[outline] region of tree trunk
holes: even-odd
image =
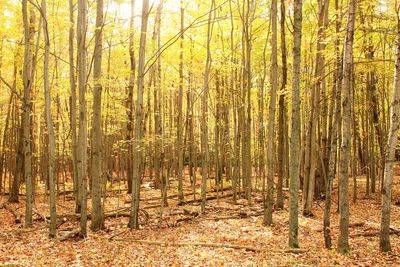
[[[128,194],[132,192],[132,181],[131,177],[133,177],[132,173],[133,163],[134,158],[133,157],[133,142],[132,138],[133,134],[133,128],[134,120],[133,115],[134,111],[133,102],[133,98],[135,83],[136,61],[135,56],[134,37],[135,27],[134,29],[135,12],[134,14],[135,8],[135,0],[131,0],[130,28],[129,41],[129,51],[130,65],[129,80],[127,98],[126,102],[127,114],[127,124],[126,128],[127,132],[126,135],[126,139],[128,147],[127,173],[128,181]]]
[[[206,203],[206,185],[208,178],[208,164],[209,156],[208,133],[207,117],[208,115],[208,104],[209,84],[209,80],[211,65],[211,47],[210,49],[212,35],[213,21],[215,1],[216,0],[212,0],[209,13],[207,28],[207,52],[204,79],[204,87],[203,91],[201,95],[201,108],[202,112],[201,121],[201,140],[202,162],[201,173],[202,177],[201,184],[201,211],[204,212]]]
[[[385,164],[382,193],[381,229],[380,232],[380,249],[383,253],[391,250],[390,237],[390,223],[391,203],[392,193],[393,171],[393,167],[395,160],[395,152],[398,139],[398,135],[397,135],[400,123],[399,119],[400,113],[400,18],[398,13],[397,16],[397,41],[396,60],[394,78],[394,82],[393,93],[390,110],[390,129],[388,133]],[[397,6],[395,10],[399,10]]]
[[[183,47],[184,37],[183,33],[184,29],[184,14],[183,1],[181,0],[180,28],[181,32],[180,39],[179,64],[179,81],[178,102],[177,109],[178,107],[177,130],[177,150],[178,154],[177,157],[178,163],[177,167],[178,187],[178,198],[181,202],[184,200],[183,191],[183,177],[184,169],[183,158],[184,154],[183,141],[183,113],[182,109],[183,103],[183,85],[184,81],[183,66],[183,53],[184,45]]]
[[[289,247],[295,248],[299,247],[298,240],[298,211],[299,203],[298,205],[299,195],[298,191],[299,189],[300,167],[300,78],[301,56],[301,46],[302,24],[302,0],[294,0],[294,21],[293,44],[293,64],[292,87],[292,97],[291,120],[290,154],[289,175],[289,191],[290,195],[289,202]]]
[[[325,18],[328,14],[329,0],[318,0],[318,25],[317,44],[315,64],[314,81],[311,102],[310,130],[309,136],[310,140],[309,150],[305,152],[309,154],[309,171],[306,175],[310,176],[305,180],[309,183],[304,187],[308,190],[302,192],[306,196],[302,198],[305,199],[303,214],[306,215],[312,215],[312,205],[314,197],[316,175],[316,171],[319,161],[319,154],[318,137],[319,133],[318,128],[320,104],[320,96],[324,80],[324,72],[323,70],[325,62],[323,53],[325,48],[324,42]]]
[[[79,188],[79,195],[81,207],[80,230],[80,234],[83,238],[87,236],[87,122],[86,101],[85,96],[86,92],[87,74],[87,49],[86,45],[87,13],[87,0],[78,0],[78,16],[77,25],[78,67],[78,77],[79,99],[79,125],[78,138],[77,161]]]
[[[71,147],[72,160],[72,164],[73,172],[72,170],[73,182],[73,187],[75,199],[75,212],[80,213],[81,207],[79,196],[79,184],[77,168],[77,140],[76,127],[77,129],[76,120],[76,114],[77,108],[76,101],[77,103],[76,88],[76,82],[74,60],[74,30],[74,7],[73,0],[69,0],[69,17],[70,21],[69,36],[69,75],[71,91],[70,116],[71,138],[72,142]]]
[[[141,172],[140,168],[142,160],[142,129],[143,101],[144,80],[145,72],[145,56],[146,48],[147,26],[149,14],[149,0],[143,0],[142,9],[141,34],[140,36],[139,59],[138,66],[137,89],[136,119],[135,128],[135,147],[133,164],[132,183],[132,201],[129,222],[128,226],[135,229],[139,229],[139,222],[138,217],[139,213],[140,187],[140,182]]]
[[[102,166],[101,162],[102,156],[102,150],[101,107],[102,85],[101,81],[102,75],[101,69],[102,63],[102,46],[103,18],[103,0],[97,0],[96,11],[96,20],[95,41],[93,69],[93,78],[94,82],[93,95],[92,136],[92,145],[91,149],[92,155],[92,172],[91,170],[92,178],[92,215],[91,222],[92,220],[91,229],[94,231],[104,228],[104,217],[101,202],[101,188]]]
[[[56,225],[57,221],[56,206],[55,177],[55,138],[52,118],[51,113],[51,90],[49,86],[49,64],[50,44],[48,28],[47,17],[46,4],[46,0],[42,0],[41,9],[41,13],[43,20],[43,26],[45,43],[44,66],[43,80],[44,84],[45,111],[46,119],[46,123],[48,134],[48,142],[47,146],[48,152],[48,174],[50,194],[50,218],[49,237],[52,238],[56,237]]]
[[[353,44],[355,20],[355,12],[357,0],[350,0],[348,6],[348,20],[346,28],[346,34],[344,46],[343,61],[343,85],[341,95],[341,108],[342,114],[341,119],[342,133],[342,137],[340,151],[340,158],[339,162],[340,166],[339,175],[339,193],[340,231],[338,241],[338,250],[342,253],[347,253],[350,249],[348,240],[349,230],[349,207],[348,184],[349,173],[348,166],[351,148],[350,144],[351,124],[351,98],[350,98],[352,87],[353,53]]]
[[[32,227],[32,217],[33,195],[32,163],[31,138],[31,120],[30,116],[31,108],[31,90],[33,81],[32,76],[32,59],[31,42],[32,42],[35,30],[34,26],[35,24],[35,18],[34,11],[31,10],[30,18],[28,18],[28,5],[27,0],[22,0],[22,9],[24,29],[24,40],[25,50],[24,57],[23,80],[24,91],[23,92],[23,102],[22,125],[22,140],[23,146],[24,168],[24,178],[26,185],[26,199],[25,222],[25,227]]]
[[[275,155],[275,118],[276,104],[278,81],[278,65],[277,58],[278,54],[277,47],[277,0],[272,0],[271,4],[272,22],[272,33],[271,44],[272,48],[271,73],[270,80],[271,78],[271,85],[269,105],[268,124],[268,128],[267,167],[267,191],[265,204],[264,211],[264,225],[269,226],[272,224],[272,218],[273,206],[274,198],[273,200],[274,181],[275,171],[274,167]]]
[[[329,151],[329,159],[327,173],[327,178],[325,198],[324,217],[323,221],[324,227],[323,226],[324,235],[325,247],[329,249],[332,245],[330,226],[331,201],[332,197],[331,194],[332,192],[333,182],[336,172],[336,168],[339,136],[340,112],[340,103],[342,80],[342,67],[339,48],[340,41],[338,36],[335,41],[335,63],[336,69],[334,77],[335,83],[334,90],[331,92],[334,97],[332,101],[333,109],[333,119],[331,133],[331,139]],[[339,1],[335,0],[336,22],[336,33],[338,34],[340,30],[341,26],[341,6],[339,7]]]
[[[279,111],[278,134],[278,173],[277,196],[277,208],[283,209],[284,205],[283,185],[283,181],[287,176],[286,168],[288,163],[286,160],[287,155],[286,154],[287,141],[288,137],[287,132],[287,110],[285,98],[287,82],[287,56],[285,22],[285,0],[281,0],[281,18],[280,22],[281,38],[281,49],[282,71],[282,79],[281,90],[279,98]]]

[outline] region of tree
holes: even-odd
[[[309,143],[307,153],[309,153],[309,168],[306,174],[306,178],[303,184],[303,214],[307,216],[312,215],[312,204],[314,199],[314,195],[316,179],[316,171],[319,160],[319,155],[318,128],[324,128],[322,127],[318,127],[320,108],[320,97],[325,78],[324,77],[324,68],[325,62],[323,53],[325,48],[325,30],[328,14],[329,0],[318,0],[318,24],[317,43],[315,63],[314,80],[311,97],[311,114],[309,122],[309,135],[307,139]]]
[[[388,134],[386,149],[386,156],[385,161],[383,182],[382,195],[381,227],[380,232],[380,250],[383,252],[391,251],[390,236],[390,218],[392,194],[393,170],[395,159],[395,152],[398,139],[398,131],[400,124],[399,118],[400,114],[400,21],[399,10],[400,6],[396,5],[397,19],[397,41],[396,58],[394,78],[393,93],[390,108],[390,128]]]
[[[126,139],[128,146],[127,152],[128,154],[127,166],[128,188],[128,193],[131,193],[132,189],[132,179],[133,151],[132,139],[134,119],[133,118],[134,109],[133,104],[133,98],[135,83],[136,61],[135,57],[134,38],[135,28],[134,30],[135,0],[131,0],[131,6],[129,40],[129,59],[130,66],[128,88],[126,103],[127,115],[126,135]]]
[[[290,195],[289,200],[289,247],[295,248],[299,247],[298,240],[298,205],[299,196],[298,192],[299,188],[300,166],[300,78],[301,50],[302,28],[302,0],[294,0],[294,20],[293,43],[293,58],[292,91],[291,101],[292,99],[291,117],[290,153],[289,178],[289,191]]]
[[[268,146],[267,150],[268,154],[267,163],[267,183],[266,206],[264,209],[264,224],[268,226],[272,224],[273,201],[274,179],[275,171],[274,167],[275,153],[275,142],[274,138],[275,134],[275,117],[278,80],[277,43],[277,0],[272,0],[271,4],[272,22],[272,30],[271,45],[272,49],[271,74],[270,78],[271,80],[271,87],[270,94],[268,126]]]
[[[177,131],[177,156],[178,164],[177,168],[178,184],[178,190],[179,200],[183,201],[184,198],[183,193],[183,178],[184,170],[183,158],[184,154],[183,141],[183,112],[182,108],[183,104],[183,87],[184,83],[183,64],[184,35],[185,34],[181,34],[180,36],[181,42],[180,40],[179,63],[179,75],[178,98]],[[184,29],[184,12],[183,1],[181,0],[181,10],[180,29],[182,33]]]
[[[339,162],[340,166],[339,173],[339,206],[340,218],[339,222],[340,228],[340,233],[338,239],[338,250],[342,253],[347,253],[350,248],[348,240],[349,230],[349,212],[348,189],[348,164],[350,157],[350,152],[351,148],[350,143],[351,119],[351,99],[350,97],[352,88],[353,52],[353,45],[355,21],[356,0],[350,0],[348,6],[348,19],[346,29],[346,35],[344,44],[343,61],[343,82],[341,96],[341,108],[342,114],[341,118],[342,136],[340,151],[341,156]]]
[[[128,226],[135,229],[139,229],[139,222],[138,217],[139,213],[140,187],[140,174],[141,172],[140,167],[142,159],[142,143],[142,125],[143,103],[144,78],[145,74],[145,57],[146,47],[147,25],[149,14],[149,0],[143,0],[142,7],[142,15],[141,30],[139,52],[138,70],[137,85],[138,90],[137,93],[136,114],[135,119],[136,119],[135,128],[135,146],[133,166],[132,189],[132,201],[129,222]]]
[[[74,60],[75,60],[74,55],[74,7],[73,0],[69,0],[69,17],[70,21],[69,34],[69,75],[71,92],[70,103],[70,117],[71,139],[71,153],[73,173],[73,186],[75,201],[76,203],[75,212],[80,212],[80,204],[79,183],[77,165],[77,138],[76,127],[77,129],[76,120],[77,101],[76,88],[76,78]]]
[[[334,79],[335,84],[332,92],[333,98],[332,104],[333,119],[331,131],[331,138],[330,143],[328,164],[326,188],[325,199],[324,216],[323,223],[325,247],[329,249],[332,245],[331,235],[330,228],[330,218],[332,198],[332,190],[334,177],[336,173],[336,168],[339,136],[340,122],[340,102],[342,83],[342,71],[343,67],[341,63],[339,44],[340,44],[339,36],[336,37],[335,44],[335,65],[336,67]],[[338,34],[340,30],[341,26],[341,5],[339,8],[339,1],[335,0],[335,8],[336,14],[335,19],[336,33]]]
[[[51,113],[51,91],[49,85],[49,65],[50,43],[48,28],[47,13],[46,4],[46,0],[42,0],[41,9],[41,13],[43,20],[43,25],[45,45],[44,60],[44,77],[44,88],[45,106],[46,122],[48,134],[48,142],[47,146],[48,152],[48,174],[50,194],[50,218],[49,237],[52,238],[56,237],[56,225],[57,221],[56,206],[55,174],[55,139],[52,116]]]
[[[93,93],[93,106],[92,129],[92,146],[91,150],[92,156],[91,168],[92,182],[92,214],[91,218],[92,222],[91,229],[95,231],[104,228],[104,218],[101,200],[101,185],[102,170],[101,166],[102,154],[102,140],[101,117],[101,109],[102,85],[101,81],[102,75],[101,71],[102,61],[102,45],[103,19],[103,0],[97,0],[96,15],[95,46],[94,52],[93,71],[94,86]]]
[[[24,45],[25,49],[24,56],[23,79],[23,84],[24,88],[23,93],[23,102],[22,125],[22,138],[24,161],[24,177],[26,185],[26,199],[25,222],[25,227],[32,227],[32,217],[33,195],[32,166],[31,136],[30,130],[31,128],[31,120],[30,116],[31,108],[31,89],[33,81],[32,76],[32,60],[31,41],[33,40],[35,19],[34,11],[32,9],[30,20],[28,17],[28,5],[27,0],[22,0],[22,10],[24,30]]]
[[[86,40],[87,18],[87,0],[78,0],[77,38],[77,45],[78,49],[77,53],[78,61],[78,78],[79,100],[79,125],[78,138],[77,159],[77,163],[79,187],[79,197],[81,206],[80,229],[80,234],[83,238],[87,236],[87,122],[86,101],[85,97],[87,84],[87,53]]]
[[[286,26],[286,22],[285,18],[286,14],[285,7],[285,0],[281,0],[280,10],[281,12],[280,26],[281,34],[281,52],[282,74],[282,80],[280,93],[279,98],[279,111],[278,134],[278,173],[277,196],[277,208],[283,209],[284,205],[283,184],[284,178],[288,179],[287,174],[288,157],[287,152],[288,146],[287,141],[288,137],[287,118],[287,105],[285,97],[286,97],[286,90],[288,75],[287,63],[286,32],[285,28]]]
[[[208,177],[208,165],[209,155],[208,132],[207,118],[208,110],[209,81],[211,65],[211,43],[213,24],[213,15],[215,4],[215,0],[212,0],[208,18],[207,31],[207,52],[205,69],[204,74],[204,82],[203,84],[204,88],[201,97],[201,108],[202,112],[201,121],[201,146],[202,158],[201,173],[202,177],[201,184],[201,211],[204,212],[206,203],[206,185]]]

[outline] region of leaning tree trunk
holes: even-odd
[[[298,206],[299,195],[298,191],[299,189],[300,167],[300,84],[301,50],[302,20],[302,0],[294,0],[294,21],[293,44],[293,65],[292,88],[291,128],[290,148],[290,159],[289,176],[290,186],[289,191],[290,195],[289,200],[289,247],[295,248],[299,247],[298,240],[298,214],[299,204]]]
[[[353,54],[353,43],[354,35],[356,0],[350,0],[348,6],[348,20],[346,28],[346,33],[343,56],[343,85],[341,95],[341,108],[342,114],[341,119],[342,133],[342,137],[340,151],[340,158],[339,163],[340,167],[339,172],[339,205],[340,219],[339,223],[340,231],[338,241],[338,250],[342,253],[347,253],[350,249],[348,240],[349,230],[349,207],[348,184],[349,175],[348,167],[348,163],[350,159],[350,152],[351,148],[350,144],[351,124],[351,98],[350,98],[352,87]]]
[[[382,205],[381,220],[380,243],[380,249],[383,253],[391,250],[390,237],[390,221],[391,203],[392,191],[393,171],[393,167],[395,160],[395,152],[398,139],[397,133],[400,125],[399,115],[400,117],[400,21],[399,14],[397,14],[397,29],[398,33],[397,38],[397,42],[396,61],[394,79],[394,84],[392,100],[390,110],[390,129],[388,135],[385,164],[382,193]]]
[[[316,170],[318,165],[320,149],[318,145],[318,127],[320,104],[320,95],[324,81],[324,57],[323,53],[325,48],[324,40],[325,22],[325,16],[328,16],[327,12],[329,5],[329,0],[318,0],[318,6],[319,10],[318,15],[318,25],[317,44],[315,64],[314,80],[311,104],[310,129],[310,145],[309,150],[305,152],[309,154],[309,162],[310,169],[308,173],[309,177],[305,180],[309,183],[304,187],[308,190],[303,192],[305,201],[304,206],[303,215],[308,216],[312,215],[312,205],[314,196],[316,177]]]

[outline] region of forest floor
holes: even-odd
[[[287,251],[288,221],[288,192],[286,191],[285,209],[275,211],[273,215],[274,225],[270,227],[263,227],[262,199],[260,193],[254,193],[252,205],[247,205],[247,201],[240,199],[237,204],[233,204],[229,189],[219,193],[219,198],[207,202],[206,212],[201,215],[199,203],[195,202],[178,205],[175,180],[169,191],[168,207],[163,207],[163,219],[160,221],[160,191],[150,187],[148,182],[144,181],[141,191],[141,230],[127,230],[130,197],[124,192],[115,191],[116,185],[108,192],[105,207],[108,216],[106,220],[106,230],[94,233],[89,230],[87,239],[82,240],[75,236],[60,242],[62,237],[79,228],[79,221],[73,213],[75,204],[71,195],[59,195],[57,211],[60,215],[57,239],[49,239],[47,225],[48,203],[44,194],[37,194],[34,210],[34,228],[25,230],[22,223],[16,223],[10,207],[15,209],[24,219],[24,196],[20,196],[20,204],[9,204],[7,208],[0,209],[0,266],[127,266],[315,266],[400,266],[400,236],[395,234],[391,235],[393,252],[388,254],[379,253],[380,198],[380,194],[371,194],[368,198],[364,198],[365,177],[358,177],[358,200],[350,205],[350,254],[343,256],[334,249],[325,250],[322,224],[324,200],[314,202],[314,218],[299,216],[299,239],[302,250],[294,251]],[[334,187],[331,230],[334,246],[338,234],[337,187]],[[392,227],[400,230],[400,206],[392,205]],[[394,183],[394,199],[400,199],[400,168],[398,167]],[[0,199],[0,205],[6,201],[7,197],[3,195]],[[192,200],[194,195],[185,195],[185,200]],[[216,196],[217,192],[211,192],[206,196]],[[187,185],[187,194],[191,192],[189,183]]]

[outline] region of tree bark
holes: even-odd
[[[77,103],[76,86],[76,73],[74,63],[74,7],[73,0],[69,0],[69,17],[70,21],[69,34],[69,75],[71,92],[70,115],[71,134],[71,138],[72,144],[71,143],[72,164],[73,186],[74,193],[75,199],[75,212],[80,213],[81,206],[79,196],[79,184],[77,168],[77,138],[76,127],[77,129],[76,120]]]
[[[292,97],[291,120],[290,153],[289,176],[289,191],[290,195],[289,200],[289,247],[294,248],[299,248],[298,239],[298,213],[299,203],[298,205],[299,195],[298,191],[299,189],[300,167],[300,78],[301,56],[302,23],[302,0],[294,0],[294,21],[293,44],[293,64],[292,87]]]
[[[142,7],[142,16],[140,41],[139,54],[138,71],[137,84],[137,93],[135,133],[135,149],[134,153],[132,178],[132,201],[129,222],[128,226],[135,229],[139,229],[139,211],[140,189],[141,172],[140,168],[142,160],[142,132],[143,98],[145,67],[146,38],[147,36],[147,26],[149,14],[149,0],[143,0]]]
[[[44,87],[45,109],[46,123],[48,134],[48,142],[47,146],[48,156],[48,175],[50,194],[50,216],[49,237],[52,238],[56,237],[56,225],[57,221],[56,206],[55,177],[55,138],[52,118],[51,113],[51,90],[49,84],[49,65],[50,43],[49,36],[47,19],[46,0],[42,0],[41,9],[41,13],[43,21],[43,26],[45,46],[44,61],[44,73],[43,77]]]
[[[32,217],[33,195],[32,163],[31,136],[31,120],[30,116],[31,108],[31,90],[33,81],[32,76],[32,70],[33,58],[31,48],[31,42],[32,42],[35,30],[34,26],[35,24],[35,18],[34,11],[31,9],[30,19],[28,16],[28,5],[27,0],[22,0],[22,8],[24,31],[24,41],[25,49],[24,56],[23,79],[23,88],[24,86],[23,96],[22,131],[23,154],[24,162],[24,178],[26,185],[26,199],[25,222],[25,227],[29,228],[32,227]]]
[[[267,191],[265,204],[264,211],[264,225],[269,226],[272,224],[273,203],[274,201],[273,197],[275,169],[274,170],[275,152],[275,118],[276,104],[278,81],[278,65],[277,58],[278,54],[277,47],[277,0],[272,0],[271,4],[272,22],[272,26],[271,47],[272,45],[271,74],[270,78],[271,80],[271,84],[269,108],[268,121],[268,127],[267,164]]]
[[[288,163],[286,159],[288,155],[285,156],[286,152],[287,142],[288,138],[287,127],[287,110],[285,97],[286,93],[287,79],[287,56],[285,23],[285,18],[286,14],[285,9],[285,0],[281,0],[280,10],[281,12],[280,28],[281,32],[281,49],[282,71],[282,81],[279,99],[279,111],[278,134],[278,172],[277,195],[277,208],[283,209],[284,205],[283,184],[284,178],[288,179],[287,174],[287,165]]]
[[[385,165],[383,182],[382,195],[381,227],[380,232],[380,250],[383,252],[391,251],[390,236],[390,222],[391,204],[392,192],[393,172],[393,168],[395,160],[395,152],[398,139],[398,135],[397,135],[400,123],[399,119],[400,113],[400,18],[398,13],[397,14],[397,42],[396,58],[394,78],[394,82],[393,93],[390,110],[390,128],[388,134],[386,153]],[[399,7],[397,5],[396,8],[397,12]]]
[[[209,80],[211,65],[211,41],[212,35],[215,0],[212,0],[209,13],[207,28],[207,52],[204,79],[204,88],[201,97],[201,108],[202,112],[201,121],[201,140],[202,162],[201,173],[202,177],[201,184],[201,211],[204,212],[206,203],[206,185],[208,178],[208,162],[209,156],[208,133],[207,117],[208,115],[208,104],[209,84]]]
[[[184,154],[183,141],[183,109],[182,111],[183,103],[183,85],[184,81],[183,66],[183,53],[184,45],[183,47],[184,40],[184,36],[183,32],[184,30],[184,14],[183,1],[181,0],[180,23],[180,30],[182,34],[180,36],[180,40],[179,63],[179,76],[178,103],[177,134],[177,151],[178,155],[177,156],[178,164],[177,168],[178,186],[178,197],[180,201],[184,201],[183,190],[183,177],[184,169],[183,158]]]
[[[102,86],[101,80],[102,76],[101,66],[102,68],[102,44],[103,20],[103,0],[97,0],[96,13],[95,45],[94,51],[93,72],[94,87],[93,90],[93,104],[92,127],[92,145],[91,150],[92,156],[91,160],[92,168],[91,175],[92,173],[92,184],[91,188],[92,192],[92,220],[91,229],[94,231],[104,228],[104,218],[101,200],[101,188],[102,166],[101,162],[102,158],[102,149],[101,108]]]
[[[331,138],[329,152],[329,158],[327,174],[327,178],[325,198],[324,217],[323,222],[324,226],[323,227],[324,235],[325,247],[329,249],[332,245],[332,241],[330,229],[330,218],[332,198],[331,194],[332,192],[333,182],[336,172],[336,166],[337,160],[339,135],[340,113],[340,103],[342,80],[342,66],[340,56],[340,51],[339,47],[340,41],[338,36],[335,41],[335,63],[336,69],[334,77],[335,82],[334,89],[332,92],[334,98],[331,105],[333,105],[333,119],[331,133]],[[341,6],[339,7],[339,1],[335,0],[336,22],[336,33],[338,34],[340,30],[341,26]]]
[[[343,83],[341,95],[341,108],[342,114],[341,119],[342,133],[342,137],[340,151],[340,158],[339,165],[340,163],[339,178],[339,193],[340,231],[338,241],[338,250],[342,253],[347,253],[350,249],[348,240],[349,230],[349,207],[348,184],[349,177],[348,163],[350,159],[350,152],[351,148],[350,144],[351,124],[351,98],[350,98],[352,87],[353,53],[353,44],[355,20],[356,0],[350,0],[348,6],[348,20],[346,28],[346,34],[344,46],[343,61]]]
[[[87,49],[86,45],[87,13],[87,0],[78,0],[77,36],[78,58],[78,78],[79,100],[79,125],[78,138],[77,159],[77,163],[79,187],[79,196],[81,207],[80,230],[80,234],[83,238],[87,236],[87,123],[86,100],[85,98],[87,82]]]

